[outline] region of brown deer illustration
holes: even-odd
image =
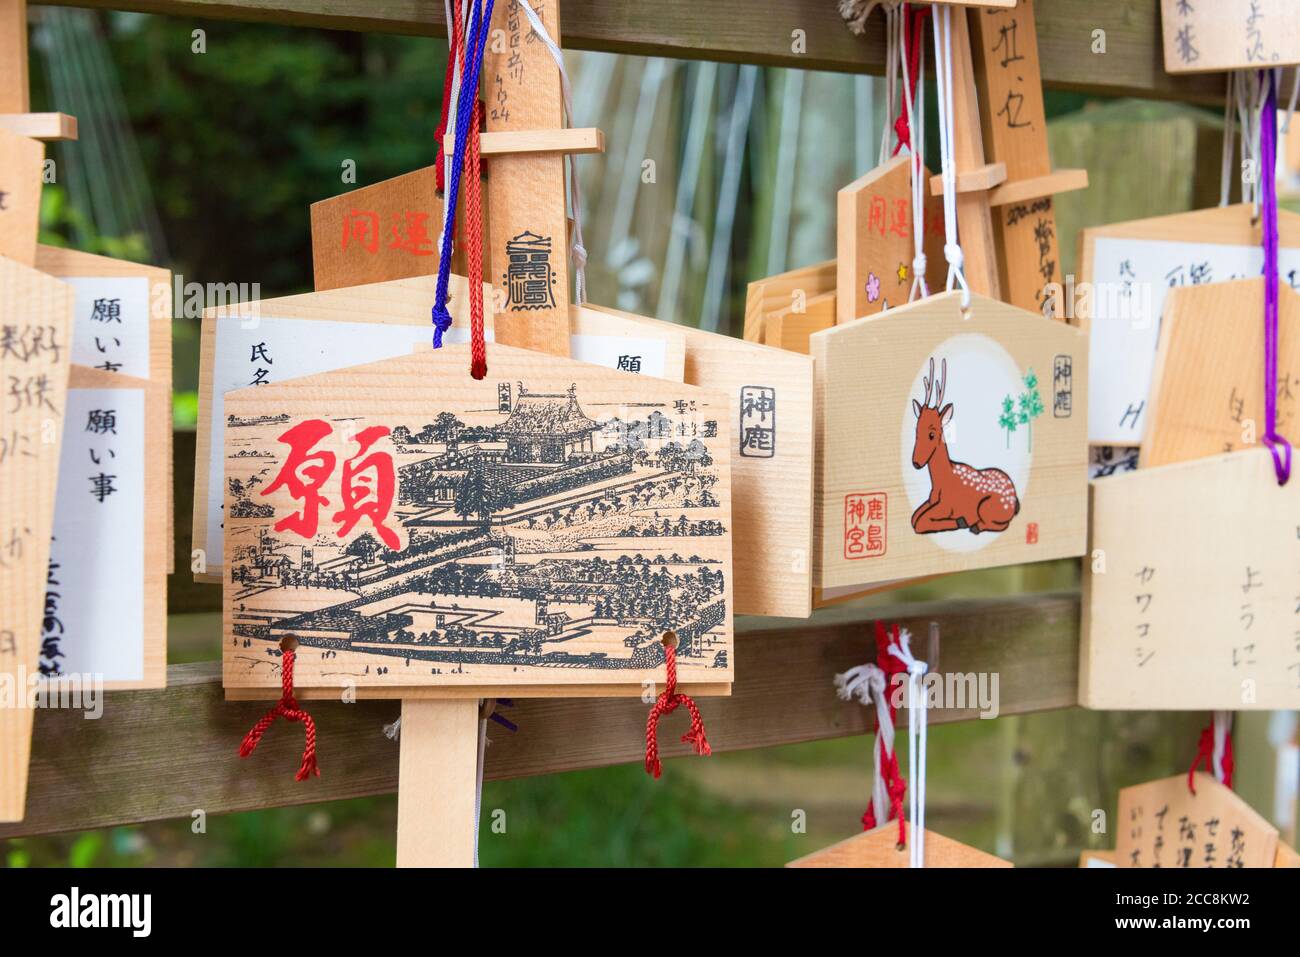
[[[966,528],[976,535],[983,531],[998,532],[1005,530],[1021,509],[1014,483],[1004,471],[995,468],[979,469],[951,460],[943,430],[953,417],[953,404],[942,405],[946,381],[946,358],[942,361],[941,372],[932,406],[930,394],[936,383],[934,361],[931,357],[929,376],[924,378],[925,398],[923,402],[912,401],[917,422],[912,464],[918,470],[928,465],[931,484],[930,497],[912,514],[911,523],[916,534],[927,534]]]

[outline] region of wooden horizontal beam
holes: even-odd
[[[539,153],[555,152],[582,155],[605,152],[604,134],[599,128],[571,128],[542,131],[512,131],[484,132],[480,134],[480,155],[487,156],[506,154]],[[443,148],[447,155],[455,152],[455,133],[446,133]]]
[[[22,136],[43,141],[75,141],[78,137],[77,119],[67,114],[54,112],[41,113],[0,114],[0,126]]]
[[[1004,183],[990,191],[989,202],[992,207],[1020,203],[1086,188],[1088,184],[1088,174],[1086,169],[1063,169],[1055,170],[1047,175]]]
[[[42,710],[36,716],[26,821],[0,826],[0,838],[190,817],[195,810],[216,814],[390,793],[397,787],[398,747],[381,730],[400,713],[397,701],[317,702],[308,706],[317,724],[321,778],[295,782],[303,741],[302,726],[276,722],[251,758],[240,761],[236,752],[243,735],[266,710],[266,704],[224,702],[218,662],[169,667],[169,686],[164,690],[109,693],[100,719],[87,721],[78,710]],[[833,675],[875,658],[870,621],[880,618],[904,624],[926,644],[931,621],[939,624],[938,672],[998,674],[1000,714],[1033,712],[1073,706],[1077,700],[1079,595],[1070,593],[934,603],[880,609],[842,608],[820,610],[809,622],[745,618],[738,622],[736,682],[731,697],[699,699],[712,749],[719,752],[865,734],[873,717],[863,705],[839,701],[832,687]],[[641,761],[648,706],[636,699],[520,699],[504,713],[520,727],[516,734],[493,725],[485,775],[494,780]],[[677,741],[684,727],[680,714],[664,720],[659,739],[664,756],[680,757],[689,749]],[[932,710],[931,722],[977,718],[978,707]],[[185,616],[176,617],[172,630],[183,629]]]
[[[993,162],[980,165],[966,171],[957,173],[955,177],[955,192],[959,194],[964,193],[988,191],[1006,182],[1007,174],[1006,165],[1002,162]],[[930,186],[932,196],[942,196],[944,191],[943,174],[936,174],[931,177]]]
[[[566,47],[649,56],[740,62],[818,70],[882,74],[885,54],[881,16],[873,14],[864,38],[849,33],[831,0],[664,0],[564,0],[563,41]],[[1170,76],[1164,72],[1158,0],[1046,0],[1035,9],[1044,84],[1048,87],[1108,94],[1223,102],[1224,80],[1214,75]],[[335,29],[446,36],[444,4],[419,0],[167,0],[56,0],[55,5],[136,11],[172,15],[190,21],[196,18],[229,19]]]

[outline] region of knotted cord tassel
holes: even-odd
[[[684,743],[692,745],[697,755],[704,756],[712,755],[702,718],[694,701],[689,696],[677,692],[676,653],[676,637],[670,633],[664,641],[666,664],[666,686],[651,709],[647,721],[645,767],[647,772],[657,779],[661,776],[662,769],[657,740],[657,730],[660,717],[669,714],[684,704],[691,718],[690,730],[679,739]]]
[[[293,674],[296,651],[287,649],[283,653],[282,666],[282,696],[275,706],[262,717],[245,736],[239,748],[239,757],[246,758],[253,754],[265,733],[279,716],[290,722],[302,722],[305,728],[305,744],[301,766],[295,776],[296,781],[303,781],[312,776],[320,776],[316,753],[316,730],[314,722],[310,715],[300,707],[293,693]]]

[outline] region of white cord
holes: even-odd
[[[954,155],[953,76],[951,41],[951,6],[932,4],[932,12],[936,54],[937,98],[942,164],[945,241],[944,252],[948,267],[946,289],[950,291],[959,284],[962,291],[962,309],[968,309],[972,294],[964,273],[964,255],[958,240],[958,228],[956,212],[956,175]],[[959,15],[966,15],[963,8]]]
[[[580,305],[586,301],[586,279],[585,272],[588,254],[583,242],[581,192],[575,157],[571,154],[564,154],[568,165],[570,200],[574,222],[571,254],[575,271],[575,303]],[[562,51],[550,36],[544,25],[527,0],[518,0],[534,31],[547,47],[559,69],[566,122],[569,127],[574,127],[574,113],[571,86],[564,62]]]
[[[873,748],[872,808],[875,821],[879,824],[886,823],[890,812],[890,800],[884,781],[881,763],[882,753],[889,754],[894,751],[894,730],[885,692],[886,684],[884,673],[875,663],[854,667],[846,672],[835,676],[834,681],[838,696],[843,700],[857,700],[866,707],[876,707],[878,726],[878,739]]]
[[[897,54],[900,25],[905,23],[901,3],[881,3],[872,5],[868,12],[877,5],[883,8],[885,16],[886,59],[885,82],[885,103],[884,120],[877,165],[883,165],[890,158],[890,146],[894,130],[895,117],[894,106],[898,88],[898,63]],[[904,64],[903,72],[906,77],[906,68]]]
[[[1214,711],[1213,716],[1213,735],[1214,741],[1212,757],[1212,764],[1214,776],[1220,783],[1224,782],[1225,776],[1222,763],[1226,748],[1227,738],[1231,731],[1233,716],[1232,711]]]
[[[1300,97],[1300,67],[1297,67],[1294,71],[1292,92],[1290,96],[1285,119],[1280,130],[1284,134],[1288,134],[1290,129],[1291,120],[1296,110],[1297,102]]]
[[[926,279],[928,264],[924,249],[924,216],[927,185],[924,162],[924,84],[921,80],[924,74],[924,41],[921,42],[919,51],[918,88],[912,91],[908,67],[906,17],[898,18],[898,58],[903,78],[905,107],[911,139],[911,155],[910,172],[914,254],[913,265],[913,281],[908,298],[909,302],[929,295]]]
[[[927,724],[927,706],[924,689],[924,679],[928,664],[915,658],[910,651],[910,633],[903,628],[897,642],[888,645],[888,651],[905,664],[908,670],[909,768],[909,822],[912,834],[909,846],[911,868],[924,868],[925,811]]]

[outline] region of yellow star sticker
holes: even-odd
[[[900,282],[906,282],[908,278],[908,266],[904,263],[900,262],[897,269],[897,275]]]

